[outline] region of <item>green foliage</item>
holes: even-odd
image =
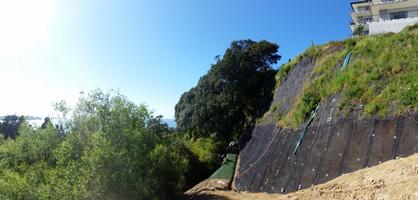
[[[394,114],[403,112],[405,110],[417,110],[417,90],[416,86],[418,83],[417,75],[418,71],[418,56],[416,52],[418,52],[418,47],[417,32],[407,31],[407,29],[398,34],[388,34],[359,38],[356,41],[356,45],[353,49],[353,54],[357,58],[351,63],[348,69],[333,77],[336,77],[330,82],[336,86],[334,92],[342,91],[343,95],[343,104],[348,106],[343,106],[342,109],[346,111],[350,109],[348,105],[361,104],[366,105],[365,110],[366,115],[378,114],[384,116],[388,111],[390,106],[394,108]]]
[[[364,25],[359,25],[354,29],[353,34],[353,35],[357,36],[361,36],[365,34],[365,30],[366,30]]]
[[[60,135],[58,130],[47,124],[42,129],[34,129],[26,124],[22,125],[19,130],[20,136],[15,139],[2,140],[0,144],[0,199],[172,199],[178,197],[184,189],[186,182],[186,175],[189,171],[189,163],[190,157],[186,148],[182,147],[180,141],[174,138],[162,137],[156,131],[160,127],[158,118],[154,118],[144,105],[137,106],[118,93],[105,93],[98,90],[81,97],[74,111],[72,129],[64,136]]]
[[[302,57],[312,58],[316,58],[320,56],[322,54],[322,50],[324,46],[312,46],[308,48],[302,55]]]
[[[415,24],[410,26],[408,26],[407,29],[406,27],[404,31],[403,29],[404,32],[408,31],[409,32],[416,31],[418,28],[418,23]]]
[[[336,65],[339,60],[342,60],[347,51],[332,50],[337,48],[342,44],[339,42],[332,42],[332,43],[318,47],[314,52],[314,54],[310,53],[305,53],[305,55],[316,55],[316,66],[313,71],[310,78],[305,85],[302,90],[302,94],[298,96],[295,102],[290,110],[287,115],[276,120],[280,124],[284,126],[288,126],[296,128],[307,119],[309,118],[311,111],[315,109],[321,100],[327,97],[333,93],[329,89],[323,86],[329,83],[330,77],[335,69]],[[332,53],[325,53],[327,52],[334,52]]]
[[[297,58],[290,61],[291,62],[282,65],[276,75],[276,82],[278,86],[280,83],[295,66],[301,59],[300,58],[302,57],[295,57]]]
[[[400,81],[402,86],[398,88],[400,89],[399,93],[401,94],[399,103],[404,106],[411,106],[415,105],[418,101],[418,73],[414,73],[416,74],[408,74],[403,77]]]
[[[274,86],[274,75],[276,72],[272,67],[281,57],[277,55],[278,45],[270,43],[266,41],[255,42],[250,40],[232,41],[230,48],[228,48],[222,58],[217,57],[217,62],[213,64],[209,72],[200,79],[196,87],[185,93],[181,97],[175,108],[178,128],[185,130],[190,133],[195,137],[205,137],[214,136],[218,141],[222,141],[226,144],[230,141],[238,138],[244,131],[246,127],[255,122],[256,117],[261,116],[266,107],[270,102],[272,96],[271,92]]]
[[[186,144],[193,154],[197,156],[199,161],[209,167],[209,169],[213,169],[214,165],[217,161],[217,152],[220,145],[218,141],[217,143],[213,138],[206,138],[200,137],[202,138],[194,139],[186,139]]]
[[[377,103],[372,103],[374,102],[367,104],[364,109],[364,112],[366,116],[372,116],[373,114],[380,113],[382,117],[383,116],[386,114],[387,110],[383,110],[386,109],[381,105]]]
[[[302,91],[302,95],[300,95],[285,118],[278,122],[283,125],[289,125],[296,128],[304,121],[312,108],[317,99],[323,100],[329,98],[331,95],[338,94],[340,98],[338,104],[339,109],[342,113],[347,114],[351,112],[355,106],[359,106],[364,105],[363,115],[368,116],[378,115],[383,117],[389,114],[395,115],[407,111],[418,112],[418,45],[416,25],[407,28],[397,35],[392,33],[370,36],[365,36],[347,39],[344,43],[344,49],[330,53],[321,53],[314,70]],[[349,50],[352,50],[352,59],[349,66],[343,70],[339,70],[340,64]],[[312,97],[315,97],[312,102]]]
[[[296,57],[295,59],[291,60],[289,61],[291,62],[282,65],[278,71],[275,77],[275,78],[277,85],[276,87],[278,87],[280,83],[295,66],[304,58],[316,58],[320,56],[322,51],[320,50],[324,47],[320,46],[311,46],[302,54]]]
[[[40,193],[45,186],[45,182],[48,176],[48,169],[55,165],[56,161],[53,156],[53,150],[60,143],[60,138],[54,128],[50,127],[45,129],[39,130],[35,132],[29,125],[25,124],[18,131],[22,134],[14,140],[6,140],[0,147],[0,166],[2,173],[0,173],[0,185],[5,189],[0,191],[0,196],[6,199],[39,199],[41,194]]]
[[[280,83],[287,75],[291,69],[293,69],[296,64],[301,61],[299,60],[303,57],[299,56],[292,60],[290,62],[282,65],[278,71],[275,78],[277,84],[281,84]]]
[[[171,131],[167,123],[162,120],[163,116],[161,115],[159,115],[155,117],[155,118],[151,116],[151,117],[147,122],[147,128],[151,130],[154,134],[156,134],[161,137],[164,136],[165,136],[171,132]]]
[[[2,120],[4,122],[0,122],[0,133],[6,138],[13,138],[13,139],[17,137],[19,133],[18,132],[20,125],[24,123],[25,119],[23,116],[19,117],[15,115],[7,115],[9,116],[5,116]]]

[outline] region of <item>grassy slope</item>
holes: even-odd
[[[356,105],[364,105],[363,114],[367,116],[377,115],[382,117],[389,114],[394,115],[399,115],[406,112],[418,112],[418,24],[407,28],[399,34],[395,34],[391,33],[379,35],[351,38],[341,42],[332,42],[325,45],[312,47],[291,62],[282,66],[276,77],[278,84],[280,88],[280,82],[302,57],[316,57],[317,63],[313,72],[310,76],[310,79],[304,87],[301,93],[286,116],[279,119],[277,123],[284,126],[296,128],[309,116],[310,111],[314,109],[320,101],[324,100],[334,94],[338,93],[342,96],[338,106],[340,112],[344,114],[351,112]],[[341,63],[346,55],[352,49],[353,56],[349,66],[344,70],[335,70],[336,63]],[[335,45],[344,45],[344,49],[332,54],[328,54],[326,50]]]

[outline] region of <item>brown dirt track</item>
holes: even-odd
[[[376,166],[340,176],[326,183],[285,195],[279,194],[255,193],[251,193],[216,190],[202,190],[189,196],[188,199],[203,200],[215,199],[216,200],[288,200],[305,200],[318,199],[325,200],[344,199],[373,200],[409,200],[418,199],[418,153],[406,158],[402,158],[388,161]]]

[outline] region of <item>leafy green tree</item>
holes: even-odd
[[[147,122],[147,128],[154,132],[156,134],[161,137],[173,131],[169,129],[169,127],[167,123],[163,121],[163,116],[161,115],[159,115],[155,117],[151,116],[149,120]]]
[[[6,140],[0,147],[0,172],[0,186],[3,190],[0,190],[0,199],[41,199],[42,190],[47,187],[46,182],[48,179],[48,174],[50,169],[55,166],[56,162],[53,156],[53,151],[61,141],[54,128],[50,126],[44,129],[34,130],[28,123],[23,123],[19,129],[20,135],[14,140]]]
[[[366,29],[364,25],[358,25],[354,30],[353,35],[357,36],[361,36],[365,34]]]
[[[70,129],[64,136],[57,134],[57,129],[47,119],[44,128],[36,129],[23,122],[19,130],[20,135],[14,140],[0,140],[0,199],[113,199],[175,199],[179,197],[188,182],[186,175],[190,173],[189,159],[189,153],[182,142],[174,137],[159,137],[154,129],[149,126],[150,120],[156,127],[166,127],[155,119],[144,105],[137,106],[118,93],[103,93],[98,89],[86,95],[82,95],[77,105],[74,109]]]
[[[10,138],[14,139],[19,135],[18,130],[20,126],[25,120],[23,116],[19,117],[15,115],[9,115],[4,117],[3,122],[0,127],[0,133],[2,133],[3,134],[5,138]]]
[[[268,107],[272,97],[272,93],[275,83],[274,77],[277,71],[272,67],[281,58],[277,53],[279,47],[275,44],[265,41],[256,42],[251,40],[232,41],[230,48],[228,48],[222,57],[217,57],[209,72],[201,78],[196,86],[182,95],[175,108],[175,115],[177,123],[179,129],[189,132],[193,137],[207,137],[212,136],[223,142],[225,146],[229,141],[240,138],[239,136],[249,131],[255,122],[255,118],[260,116]]]
[[[44,121],[41,126],[42,129],[48,128],[47,127],[52,125],[53,127],[53,125],[50,118],[49,117],[45,117],[44,120]]]
[[[88,180],[90,194],[89,198],[98,199],[168,199],[179,194],[183,190],[186,171],[188,167],[188,162],[181,152],[171,147],[171,143],[158,136],[153,128],[146,124],[154,120],[145,105],[137,106],[119,94],[113,95],[109,93],[106,94],[100,91],[94,91],[86,96],[81,97],[77,107],[74,111],[74,133],[78,133],[84,143],[85,154],[82,158],[90,168],[92,176]],[[157,127],[163,127],[163,125],[153,122]]]

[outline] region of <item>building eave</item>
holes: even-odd
[[[355,4],[359,4],[371,2],[368,0],[362,0],[364,1],[360,1],[350,2],[351,7],[353,12],[354,12],[354,8],[353,5]]]

